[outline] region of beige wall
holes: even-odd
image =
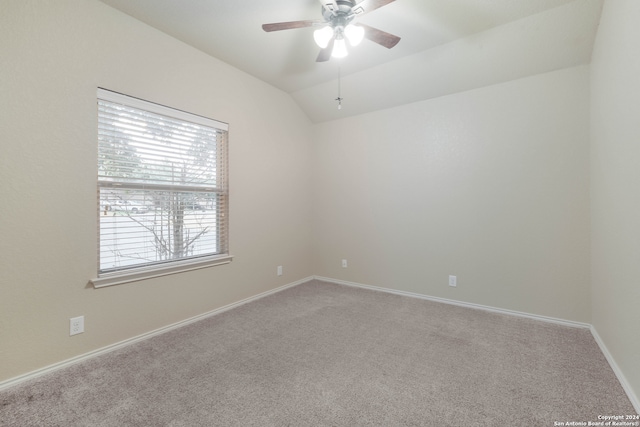
[[[93,0],[34,1],[0,1],[0,219],[0,377],[1,381],[220,307],[311,275],[310,252],[310,123],[288,95]],[[230,215],[231,253],[236,257],[230,265],[97,290],[87,287],[88,280],[96,275],[96,179],[97,169],[96,90],[99,86],[230,123]],[[85,315],[86,333],[69,338],[69,317]],[[284,265],[284,276],[276,277],[276,265]]]
[[[590,322],[589,273],[589,67],[582,66],[315,126],[314,163],[314,274],[331,278],[581,322]],[[457,288],[448,287],[448,275],[457,275]],[[348,269],[341,268],[342,259],[348,259]]]
[[[636,395],[640,399],[640,173],[640,55],[640,3],[636,0],[605,1],[592,59],[591,194],[592,220],[592,309],[593,324]]]

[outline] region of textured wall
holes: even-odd
[[[638,113],[640,109],[640,29],[637,24],[640,19],[640,2],[633,0],[606,1],[592,59],[592,100],[591,193],[593,250],[592,254],[593,324],[634,391],[637,403],[640,396],[640,239],[640,166],[640,122]]]
[[[314,271],[318,275],[367,284],[582,322],[590,322],[589,271],[589,71],[586,65],[329,123],[315,125],[314,162]],[[458,287],[448,287],[449,274],[458,277]],[[350,266],[343,270],[340,259],[347,258]]]
[[[286,94],[98,2],[83,0],[56,1],[0,1],[0,218],[0,381],[144,333],[311,275],[310,260],[310,123]],[[102,87],[230,123],[230,248],[235,260],[229,265],[97,290],[86,286],[97,270],[96,191],[97,126],[96,87]],[[84,315],[86,333],[69,338],[69,317]],[[276,277],[276,265],[284,265],[284,276]]]

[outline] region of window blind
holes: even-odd
[[[197,258],[228,254],[227,124],[105,90],[98,89],[98,153],[99,275],[132,269],[149,268]]]

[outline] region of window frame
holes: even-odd
[[[97,250],[98,262],[97,278],[90,279],[90,283],[96,288],[121,284],[210,267],[231,263],[233,257],[229,252],[229,232],[228,203],[229,199],[228,188],[228,124],[137,98],[104,89],[97,88],[97,101],[101,100],[124,105],[128,107],[169,117],[175,119],[208,127],[224,132],[223,153],[225,165],[224,171],[222,172],[223,190],[209,191],[213,194],[224,194],[225,198],[224,221],[216,220],[216,239],[220,240],[220,235],[226,236],[224,248],[224,253],[198,256],[165,261],[148,265],[128,267],[109,272],[100,272],[100,259],[101,255],[100,238],[101,227],[100,222],[101,209],[100,204],[100,188],[117,187],[119,185],[106,183],[98,177],[97,184],[97,202],[98,222],[97,226],[98,240]],[[141,191],[151,191],[152,185],[142,183],[137,185],[126,184],[121,187],[136,187]],[[179,185],[175,191],[180,191]],[[219,227],[222,222],[224,227]]]

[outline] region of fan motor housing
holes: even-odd
[[[322,8],[323,17],[328,23],[340,17],[347,22],[351,20],[349,16],[352,12],[353,8],[356,4],[355,0],[336,0],[335,3],[339,7],[336,11],[333,2],[325,4],[327,5]]]

